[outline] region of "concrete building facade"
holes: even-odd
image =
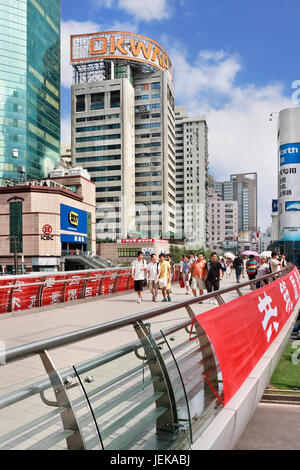
[[[234,200],[238,202],[238,232],[253,231],[257,231],[257,173],[240,173],[230,175],[230,180],[222,182],[213,182],[213,190],[220,195],[221,199],[225,201]]]
[[[74,70],[74,79],[72,89],[72,160],[74,165],[80,165],[88,171],[96,185],[97,227],[97,238],[107,238],[118,239],[130,236],[160,237],[167,238],[175,232],[175,131],[174,92],[172,82],[171,62],[160,46],[148,38],[128,33],[117,33],[108,32],[91,35],[71,36],[72,46],[71,59]],[[101,44],[100,54],[90,57],[91,52],[97,52],[97,45]]]
[[[8,183],[6,187],[0,187],[0,262],[3,273],[15,273],[16,258],[21,273],[21,266],[26,267],[26,272],[35,271],[58,271],[61,267],[61,257],[64,252],[70,252],[71,250],[96,251],[95,214],[95,185],[84,170],[75,167],[66,172],[62,169],[55,170],[48,179]]]
[[[207,195],[208,187],[208,129],[206,120],[203,116],[199,117],[190,118],[184,105],[175,107],[176,131],[176,236],[180,239],[184,235],[189,246],[195,245],[205,247],[206,243],[208,224],[207,226],[208,203]]]

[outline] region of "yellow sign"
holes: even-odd
[[[73,211],[72,210],[69,214],[69,221],[71,225],[78,226],[78,223],[79,215]]]
[[[162,47],[155,41],[147,37],[141,35],[125,32],[113,31],[111,32],[104,32],[91,34],[77,35],[71,36],[71,62],[79,62],[100,59],[125,59],[149,64],[162,70],[169,70],[172,77],[172,65],[168,56]]]

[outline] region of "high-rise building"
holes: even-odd
[[[294,107],[281,110],[279,113],[277,138],[278,152],[278,219],[279,223],[277,248],[286,255],[288,261],[292,262],[300,266],[300,186],[299,182],[300,162],[300,107]]]
[[[217,184],[209,174],[208,203],[208,217],[207,244],[210,249],[229,249],[229,251],[237,249],[238,231],[238,205],[237,201],[229,200],[224,201],[219,193],[218,186],[219,182]]]
[[[238,232],[257,231],[257,173],[242,173],[240,174],[236,174],[230,175],[230,181],[220,182],[213,182],[213,190],[221,196],[222,200],[226,201],[233,200],[238,202]]]
[[[172,65],[165,51],[154,41],[143,36],[129,33],[104,32],[71,37],[71,60],[73,67],[72,106],[72,153],[73,165],[80,165],[89,171],[92,181],[96,182],[97,238],[126,238],[130,235],[151,238],[168,237],[175,233],[175,129],[174,92],[172,82]]]
[[[205,247],[206,243],[207,211],[208,152],[208,129],[205,117],[188,117],[187,109],[183,106],[175,106],[176,134],[176,236],[179,238],[186,237],[187,243]]]
[[[48,175],[55,165],[60,156],[60,23],[60,0],[0,0],[0,20],[1,24],[0,35],[0,185],[7,179],[41,178]]]

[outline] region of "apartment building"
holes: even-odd
[[[207,219],[208,203],[207,197],[208,177],[208,129],[205,117],[189,117],[185,106],[176,106],[175,110],[176,154],[176,236],[179,238],[186,237],[186,240],[189,245],[202,246],[206,246]]]

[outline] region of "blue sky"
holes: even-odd
[[[271,223],[270,210],[272,197],[276,197],[277,188],[276,119],[270,122],[269,115],[283,108],[297,105],[291,94],[296,91],[291,88],[293,82],[300,79],[300,63],[297,31],[299,27],[300,5],[299,0],[149,0],[61,0],[62,24],[62,141],[69,141],[71,68],[68,63],[69,55],[69,35],[116,29],[140,33],[156,40],[166,49],[174,65],[174,83],[177,105],[187,105],[190,116],[206,115],[209,129],[210,170],[216,178],[225,179],[233,172],[257,171],[259,186],[259,223],[263,229]]]

